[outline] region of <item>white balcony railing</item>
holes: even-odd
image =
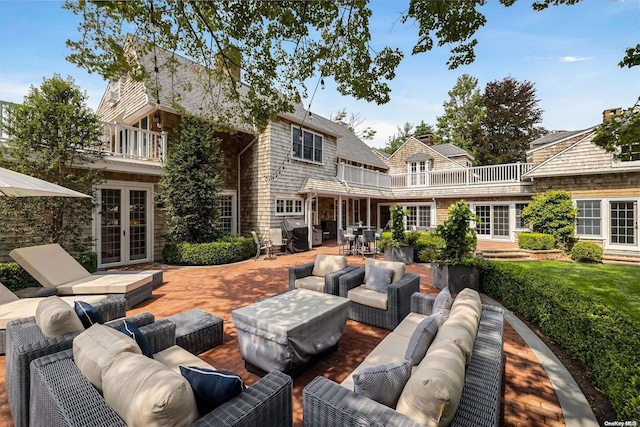
[[[379,188],[383,189],[400,188],[424,188],[495,184],[520,182],[522,175],[532,169],[533,165],[528,163],[520,163],[462,168],[403,174],[387,174],[340,163],[338,167],[338,178],[345,181],[349,185]]]
[[[162,162],[166,159],[167,133],[151,131],[116,123],[102,122],[103,132],[99,141],[103,152],[108,156],[114,156],[149,161]],[[9,137],[4,130],[2,124],[7,117],[7,106],[11,103],[0,100],[0,142],[6,141]]]

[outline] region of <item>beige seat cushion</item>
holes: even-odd
[[[180,374],[179,365],[190,366],[194,366],[207,369],[215,369],[215,368],[196,356],[180,347],[176,345],[174,345],[153,355],[154,359],[166,366],[176,373]]]
[[[0,305],[5,304],[9,302],[16,301],[20,298],[7,288],[1,283],[0,284]]]
[[[432,344],[423,360],[408,381],[399,399],[396,410],[419,423],[428,426],[448,426],[451,422],[459,405],[464,382],[465,368],[465,357],[463,351],[455,342],[448,340]]]
[[[21,248],[12,250],[9,254],[12,258],[42,285],[48,287],[56,287],[62,284],[82,279],[91,276],[89,272],[58,244],[43,245]]]
[[[15,301],[0,305],[0,329],[6,329],[7,323],[13,320],[35,316],[37,305],[45,298],[23,298]],[[81,297],[62,297],[61,299],[71,306],[73,305],[75,300],[81,300],[93,304],[108,297],[104,295],[86,295]]]
[[[327,274],[332,273],[338,271],[347,267],[347,260],[345,256],[329,255],[325,255],[321,254],[317,255],[312,273],[313,276],[323,277]]]
[[[46,337],[53,338],[64,335],[68,333],[84,330],[84,327],[74,308],[57,296],[52,296],[41,299],[36,307],[35,318],[36,323]]]
[[[195,397],[188,381],[183,377],[158,361],[139,354],[127,353],[120,353],[111,360],[102,373],[103,393],[105,400],[124,421],[130,427],[179,427],[191,425],[198,417],[198,413]]]
[[[409,339],[420,322],[428,316],[412,312],[406,316],[398,326],[394,329],[393,333],[398,335],[403,336]]]
[[[354,302],[367,306],[376,308],[384,310],[387,310],[387,294],[369,289],[366,289],[364,285],[348,290],[347,298]]]
[[[391,283],[394,283],[403,278],[405,274],[406,267],[404,263],[400,262],[387,261],[379,260],[369,258],[365,260],[365,273],[363,283],[367,283],[366,282],[369,276],[369,270],[372,265],[377,267],[386,269],[390,269],[394,271],[392,278]]]
[[[121,332],[105,325],[95,324],[77,336],[73,341],[73,353],[75,363],[86,378],[102,393],[103,388],[102,381],[103,371],[110,362],[119,354],[124,352],[141,354],[141,350],[137,343],[133,339]]]
[[[325,281],[324,277],[315,276],[311,275],[313,276],[308,276],[303,278],[297,279],[294,284],[295,288],[299,288],[306,289],[318,292],[324,292]]]
[[[152,274],[143,272],[134,274],[129,273],[117,274],[96,274],[74,281],[57,286],[59,296],[60,295],[103,294],[123,294],[139,288],[152,281]]]
[[[382,340],[365,359],[340,385],[354,391],[353,374],[357,373],[368,367],[379,366],[384,365],[403,360],[409,340],[409,338],[393,333],[391,333]]]

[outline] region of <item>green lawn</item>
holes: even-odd
[[[609,307],[621,310],[640,323],[640,267],[608,264],[589,264],[554,261],[537,261],[535,262],[523,262],[518,264],[524,270],[534,272],[553,279],[593,297]]]

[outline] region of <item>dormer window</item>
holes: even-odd
[[[620,161],[625,162],[640,161],[640,142],[635,143],[623,146],[620,147]]]
[[[409,179],[409,185],[414,186],[423,186],[427,185],[427,171],[433,168],[433,158],[429,154],[421,152],[412,155],[406,159],[408,167]]]

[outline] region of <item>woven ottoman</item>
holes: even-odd
[[[176,344],[186,350],[195,355],[202,353],[211,349],[223,341],[223,319],[199,309],[194,309],[167,317],[171,321],[176,324]]]

